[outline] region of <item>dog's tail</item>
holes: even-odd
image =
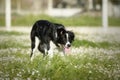
[[[35,47],[35,28],[34,25],[31,31],[30,37],[31,41],[31,51],[30,58],[31,58],[33,54],[33,50]]]

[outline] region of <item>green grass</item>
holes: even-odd
[[[92,54],[86,53],[75,56],[69,56],[63,57],[65,58],[56,55],[51,59],[47,57],[44,60],[41,56],[37,56],[34,60],[33,62],[30,62],[29,56],[28,54],[24,54],[18,51],[18,52],[7,54],[10,56],[7,58],[12,58],[8,60],[4,60],[4,58],[7,56],[4,56],[5,52],[2,56],[3,60],[2,61],[0,64],[1,69],[1,73],[0,73],[2,78],[7,79],[7,78],[10,79],[18,78],[19,79],[25,79],[25,80],[29,78],[32,79],[41,79],[39,80],[46,78],[44,79],[59,80],[67,80],[65,79],[74,80],[74,79],[79,80],[77,79],[86,80],[90,79],[92,80],[96,79],[99,80],[103,79],[108,80],[114,80],[119,79],[119,75],[117,72],[119,69],[119,63],[120,59],[117,57],[120,57],[120,55],[119,54],[109,55],[100,53]],[[14,57],[14,58],[11,57],[15,56]]]
[[[95,42],[87,40],[82,40],[76,39],[73,43],[74,47],[78,47],[82,46],[86,47],[90,47],[97,48],[95,47],[100,48],[107,48],[116,47],[120,47],[120,43],[110,43],[106,41],[99,42]]]
[[[32,15],[27,15],[23,16],[19,15],[14,15],[13,13],[12,18],[12,25],[15,26],[32,26],[36,20],[42,20],[40,19],[48,20],[50,21],[64,24],[66,26],[102,26],[102,21],[101,17],[99,17],[85,16],[86,15],[80,16],[66,17],[67,18],[63,17],[53,17],[46,15],[36,15],[38,16]],[[109,18],[109,25],[112,26],[120,26],[120,20],[119,18],[115,18],[111,17],[113,18]],[[0,19],[1,23],[0,21],[0,26],[4,26],[5,24],[4,15],[0,15]]]
[[[120,78],[120,70],[119,72],[120,66],[120,56],[119,47],[120,47],[114,40],[114,43],[109,43],[109,41],[93,42],[88,39],[84,40],[80,40],[76,38],[73,44],[73,47],[77,48],[82,47],[88,51],[84,51],[84,49],[82,53],[78,53],[80,52],[76,51],[77,54],[75,55],[67,55],[63,57],[59,55],[55,55],[53,58],[49,58],[49,56],[48,56],[44,58],[43,59],[42,54],[36,55],[32,62],[30,60],[30,43],[29,36],[27,33],[13,32],[0,31],[0,79],[2,80],[7,79],[12,80],[16,79],[25,80],[44,80],[42,79],[49,80],[119,80]],[[107,50],[109,50],[108,47],[112,47],[111,50],[113,52],[109,53],[110,51],[106,53],[103,52]],[[92,50],[93,50],[91,53],[91,50],[89,51],[89,47],[93,47]],[[103,49],[103,51],[97,51],[97,50],[101,50],[102,47]],[[108,38],[105,40],[110,40],[109,37],[105,37]],[[89,34],[89,36],[94,36]],[[98,35],[101,36],[103,35]],[[110,36],[112,35],[107,35]]]
[[[0,15],[0,26],[5,26],[5,19],[4,15]]]
[[[109,18],[109,25],[112,26],[120,26],[120,18]]]
[[[19,36],[20,35],[24,35],[24,33],[22,33],[14,31],[10,32],[4,31],[0,31],[0,36],[3,35],[8,36],[6,35],[10,36],[14,35]]]

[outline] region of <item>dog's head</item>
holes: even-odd
[[[58,41],[57,39],[58,43],[62,44],[65,48],[67,48],[71,47],[71,44],[74,40],[75,35],[74,34],[72,31],[67,31],[63,28],[61,28],[57,30],[58,36]]]
[[[71,46],[71,44],[74,40],[75,35],[74,34],[72,31],[67,31],[64,26],[64,25],[56,23],[53,24],[56,26],[57,32],[57,43],[63,46],[65,51],[65,49],[69,49]]]

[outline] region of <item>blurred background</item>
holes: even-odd
[[[0,80],[81,80],[120,80],[120,0],[0,0]],[[73,43],[72,42],[71,52],[67,54],[69,56],[59,56],[60,49],[56,53],[55,51],[55,56],[52,58],[47,57],[43,59],[43,57],[37,49],[35,55],[33,62],[30,61],[31,48],[30,33],[32,27],[36,20],[46,19],[47,20],[65,25],[66,29],[75,32],[75,39]],[[56,54],[58,53],[58,57]],[[62,53],[62,48],[61,51]]]
[[[102,0],[11,0],[11,8],[12,18],[11,16],[12,22],[12,26],[30,26],[37,20],[41,19],[45,19],[49,20],[53,22],[58,22],[64,24],[66,26],[101,26],[102,24]],[[108,6],[109,26],[120,26],[120,0],[108,0]],[[0,0],[0,26],[5,26],[5,0]]]

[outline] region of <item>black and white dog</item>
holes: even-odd
[[[35,45],[35,38],[36,36],[39,40],[38,50],[42,53],[43,53],[43,56],[47,55],[48,53],[49,55],[50,46],[51,48],[50,44],[50,40],[51,41],[58,47],[62,45],[63,46],[65,47],[63,48],[68,48],[70,47],[72,42],[73,42],[74,38],[74,33],[70,31],[67,31],[63,25],[62,24],[54,23],[50,22],[46,20],[39,20],[37,21],[36,21],[32,28],[30,36],[31,40],[31,53],[30,57],[32,57],[34,51]]]

